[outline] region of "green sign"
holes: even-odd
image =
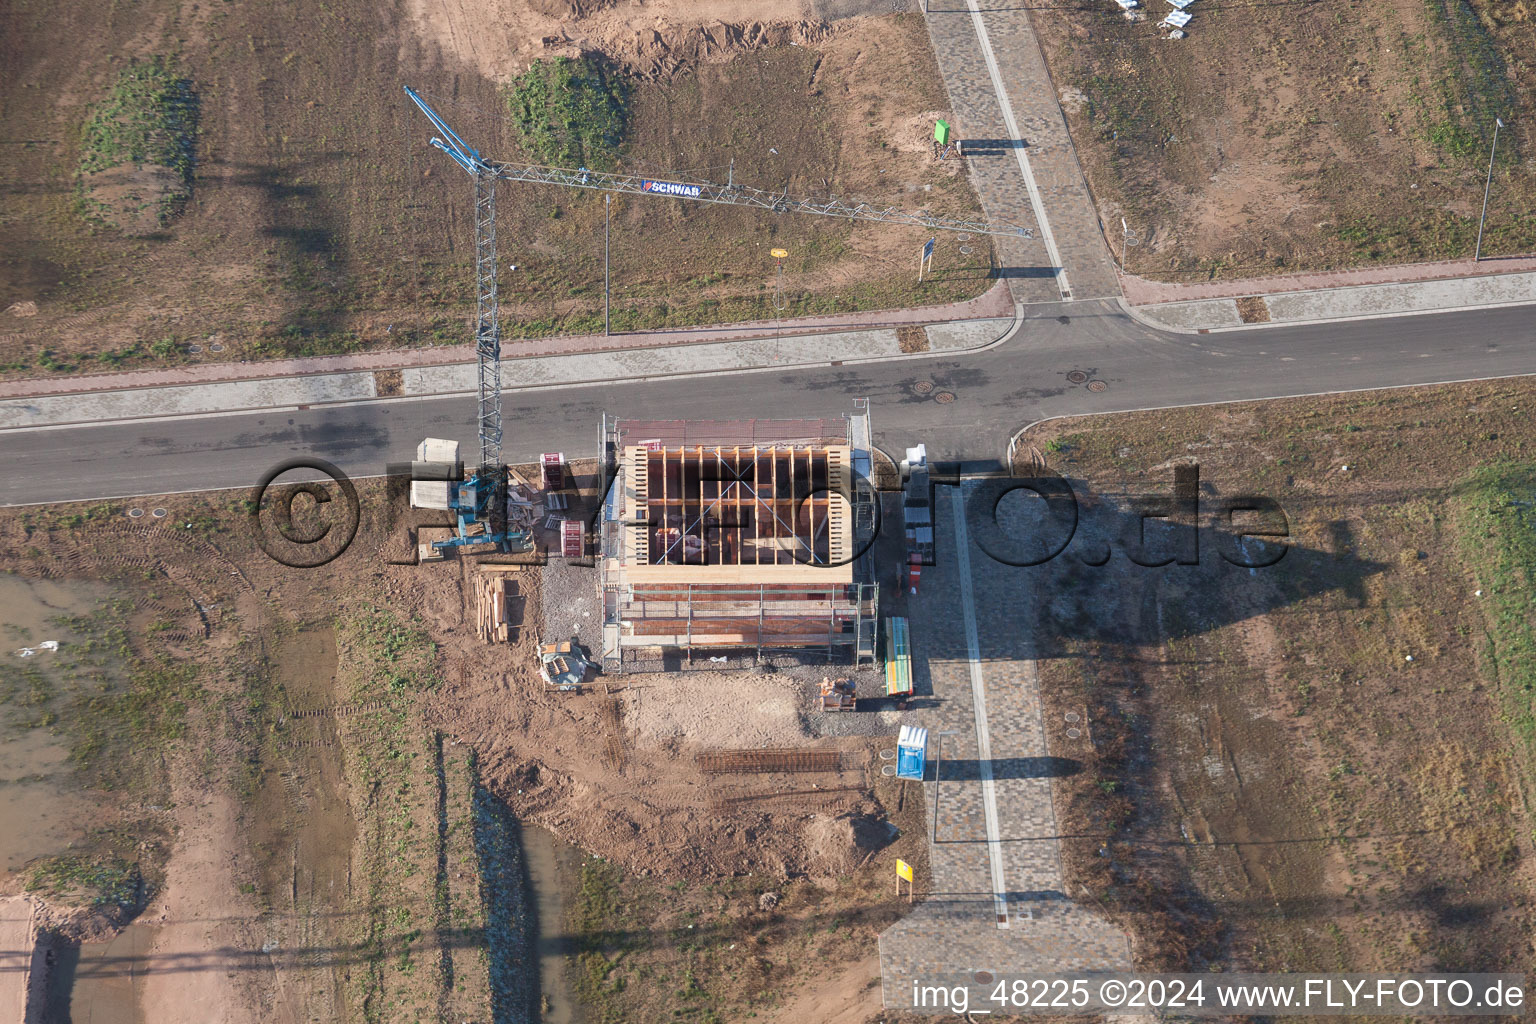
[[[935,124],[934,135],[934,140],[941,146],[949,144],[950,126],[945,120],[937,120]]]

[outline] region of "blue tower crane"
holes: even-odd
[[[480,461],[474,474],[457,486],[450,485],[449,506],[457,518],[457,536],[433,545],[442,548],[494,542],[501,551],[528,550],[533,544],[527,531],[506,531],[505,474],[501,461],[503,427],[501,413],[499,309],[495,233],[497,167],[482,159],[478,151],[467,145],[412,88],[405,86],[405,92],[443,135],[431,139],[429,143],[449,156],[472,177],[475,209],[474,263],[476,300],[475,340],[478,369],[478,425]],[[475,532],[475,524],[479,524],[483,532]]]
[[[442,134],[429,142],[451,158],[473,179],[475,210],[476,347],[478,364],[479,471],[450,496],[450,506],[459,516],[459,536],[435,545],[445,547],[496,541],[504,550],[529,548],[531,540],[525,532],[505,532],[505,504],[496,496],[504,493],[501,461],[500,350],[495,233],[496,180],[554,185],[641,196],[665,196],[703,203],[747,206],[778,213],[791,212],[913,226],[934,230],[964,232],[1032,239],[1034,229],[1012,225],[937,217],[924,212],[834,197],[791,197],[787,191],[769,191],[729,182],[723,185],[706,182],[662,181],[638,175],[489,161],[462,140],[414,89],[404,86],[406,94]],[[486,533],[472,535],[465,533],[475,523],[483,524]]]

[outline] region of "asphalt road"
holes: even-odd
[[[1114,303],[1031,306],[1028,320],[1012,341],[987,351],[852,366],[771,370],[657,381],[514,391],[504,394],[505,453],[509,461],[527,461],[544,451],[562,451],[572,458],[596,454],[601,413],[654,418],[726,418],[836,415],[850,410],[853,397],[869,397],[876,444],[899,458],[902,449],[921,440],[934,458],[982,461],[1002,458],[1009,437],[1023,425],[1049,417],[1443,382],[1536,373],[1536,317],[1530,309],[1513,308],[1195,336],[1154,331],[1129,318]],[[8,505],[252,486],[272,465],[293,455],[319,455],[355,476],[379,475],[387,462],[408,461],[423,436],[457,437],[467,453],[475,450],[474,398],[458,395],[427,399],[391,399],[323,408],[185,417],[148,422],[0,432],[0,494]],[[949,405],[912,393],[911,384],[926,379],[957,396]],[[1067,382],[1065,374],[1077,368],[1109,384],[1101,394]]]

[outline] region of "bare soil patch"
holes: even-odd
[[[1495,116],[1511,127],[1530,120],[1536,97],[1526,66],[1536,46],[1536,25],[1525,5],[1479,0],[1332,0],[1326,3],[1274,4],[1213,0],[1193,10],[1188,40],[1166,40],[1152,17],[1131,24],[1109,3],[1070,3],[1033,16],[1104,224],[1126,218],[1143,243],[1125,255],[1132,274],[1170,281],[1250,277],[1269,273],[1468,257],[1473,249]],[[1536,223],[1529,215],[1536,189],[1531,128],[1501,130],[1486,244],[1505,255],[1536,251]]]
[[[625,170],[860,198],[959,216],[974,214],[978,203],[953,162],[938,164],[910,140],[919,122],[946,104],[921,17],[900,14],[825,22],[788,1],[742,11],[721,3],[413,2],[383,9],[359,0],[341,0],[322,11],[152,1],[133,15],[75,0],[17,12],[6,35],[1,83],[13,99],[0,114],[7,136],[23,141],[0,156],[10,188],[0,200],[0,307],[35,302],[35,317],[0,320],[0,374],[25,376],[214,359],[244,359],[467,343],[473,300],[469,263],[472,221],[463,172],[427,144],[431,127],[400,91],[402,77],[426,95],[461,135],[490,156],[520,159],[503,88],[532,58],[586,52],[633,81]],[[613,327],[620,330],[758,319],[772,315],[773,247],[787,248],[786,295],[791,315],[937,303],[976,296],[991,282],[988,254],[917,287],[906,265],[919,237],[913,230],[631,196],[612,204]],[[77,210],[80,123],[112,83],[117,55],[173,52],[201,98],[193,195],[172,221],[151,227],[158,179],[149,168],[99,184],[143,214],[123,231],[88,225]],[[499,195],[504,333],[509,337],[596,332],[603,322],[603,198],[581,190],[505,185]],[[215,358],[205,340],[216,333],[225,347]]]
[[[1527,685],[1514,653],[1530,643],[1530,610],[1499,597],[1523,585],[1488,552],[1520,498],[1487,485],[1487,471],[1528,465],[1533,434],[1525,420],[1536,386],[1514,381],[1058,421],[1037,427],[1029,439],[1087,500],[1086,537],[1113,545],[1111,561],[1098,568],[1071,554],[1035,571],[1044,595],[1042,683],[1053,750],[1086,761],[1084,773],[1056,782],[1070,882],[1133,933],[1138,963],[1165,968],[1347,971],[1528,969],[1532,857],[1526,783],[1531,761],[1524,698],[1506,691]],[[1136,495],[1169,494],[1174,465],[1200,465],[1200,564],[1145,568],[1127,560],[1136,540],[1127,506]],[[1218,528],[1222,498],[1258,494],[1275,500],[1289,522],[1288,548],[1274,566],[1249,569],[1226,560],[1247,554]],[[1148,525],[1148,543],[1172,558],[1176,537],[1162,526]]]
[[[187,734],[159,755],[169,764],[175,842],[157,854],[153,897],[137,919],[155,931],[154,952],[211,959],[239,950],[236,978],[216,970],[188,994],[187,1013],[225,1006],[230,1019],[346,1019],[391,1006],[424,1018],[484,1019],[487,1006],[526,992],[530,952],[515,945],[516,858],[488,859],[483,834],[495,806],[577,844],[586,854],[567,900],[573,937],[577,985],[594,1021],[661,1019],[677,1008],[707,1009],[724,1019],[777,1012],[811,990],[872,1012],[866,981],[844,972],[867,957],[877,933],[905,911],[889,890],[891,856],[916,865],[920,890],[927,867],[921,802],[878,773],[878,752],[890,736],[823,736],[856,728],[817,722],[808,711],[822,667],[758,674],[705,671],[616,677],[572,695],[545,691],[534,660],[541,595],[535,572],[519,572],[525,625],[511,644],[486,645],[473,627],[473,557],[428,566],[389,565],[382,517],[369,516],[353,547],[322,571],[281,568],[253,548],[241,493],[160,497],[177,529],[135,528],[121,504],[29,509],[0,517],[0,544],[27,573],[145,576],[195,595],[174,624],[157,605],[138,628],[200,661],[208,690],[189,703]],[[699,751],[770,744],[840,752],[841,771],[708,775],[696,764]],[[93,934],[109,935],[130,916],[95,921]],[[383,502],[381,485],[363,482],[364,504]],[[191,635],[207,614],[216,642]],[[140,826],[127,821],[119,834],[132,847]],[[865,731],[885,732],[873,714]]]

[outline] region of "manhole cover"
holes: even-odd
[[[977,971],[973,976],[974,981],[979,984],[989,984],[994,980],[994,976],[990,972],[984,971]]]
[[[894,777],[897,772],[897,767],[893,764],[881,765],[881,775],[887,777]]]
[[[1076,728],[1070,728],[1066,730],[1066,736],[1070,739],[1074,740],[1080,738],[1081,734],[1080,730]]]
[[[953,393],[946,391],[941,391],[934,394],[933,398],[937,403],[944,404],[952,403],[956,397]]]
[[[165,518],[168,513],[166,509],[161,507],[152,510],[152,516],[156,518]]]
[[[1095,379],[1087,382],[1087,389],[1091,392],[1097,393],[1105,391],[1108,386],[1106,382],[1100,379]]]
[[[201,346],[193,344],[188,346],[187,351],[191,354],[196,354],[201,353],[202,349]]]
[[[956,235],[956,240],[962,242],[969,241],[971,237],[968,233],[960,233]]]
[[[213,343],[208,346],[210,352],[215,352],[215,353],[224,351],[224,346],[219,343]]]
[[[920,380],[913,383],[910,387],[915,394],[922,395],[928,394],[933,391],[934,385],[932,381],[924,380]]]
[[[144,516],[144,509],[135,507],[128,510],[127,515],[131,518],[138,518]]]
[[[1069,383],[1076,384],[1081,384],[1088,380],[1087,374],[1083,371],[1079,370],[1073,370],[1066,373],[1066,378]]]
[[[884,749],[879,751],[879,758],[882,760],[891,760],[895,758],[896,754],[895,749]]]
[[[1068,723],[1075,723],[1079,721],[1081,716],[1076,712],[1066,712],[1063,719]]]
[[[972,248],[967,245],[961,245],[957,248],[962,255],[970,255],[972,252]]]

